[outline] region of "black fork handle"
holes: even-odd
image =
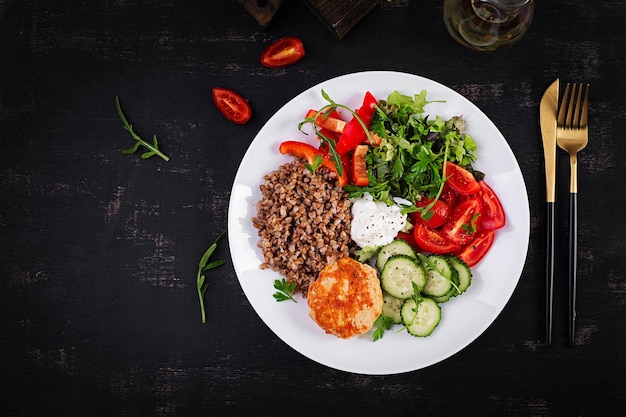
[[[576,303],[577,281],[577,236],[578,228],[577,222],[578,218],[577,214],[578,208],[576,192],[571,192],[569,199],[569,306],[568,310],[569,324],[569,346],[575,346]]]

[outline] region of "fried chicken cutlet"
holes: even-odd
[[[363,334],[372,328],[376,320],[382,312],[383,298],[377,271],[369,265],[361,263],[349,257],[344,257],[326,266],[309,288],[308,295],[309,315],[327,334],[331,334],[344,339]]]

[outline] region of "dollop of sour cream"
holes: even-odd
[[[399,232],[405,229],[407,222],[407,215],[401,213],[401,204],[411,205],[408,201],[400,198],[394,198],[396,204],[388,206],[385,202],[374,201],[373,197],[368,193],[364,193],[362,197],[351,200],[352,204],[351,210],[353,217],[351,225],[351,238],[360,248],[382,246],[392,242]]]

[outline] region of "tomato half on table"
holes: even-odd
[[[297,63],[305,54],[304,47],[302,41],[296,37],[284,37],[273,42],[265,49],[261,55],[260,61],[265,67],[272,68],[278,68],[287,66]]]
[[[472,173],[460,166],[449,161],[446,161],[446,176],[447,178],[446,183],[450,185],[451,188],[460,194],[467,195],[475,194],[480,191],[480,186]]]
[[[225,118],[234,123],[239,124],[245,124],[250,118],[252,114],[251,107],[247,99],[246,99],[238,93],[229,89],[217,87],[212,89],[212,98],[216,106]]]
[[[488,230],[479,233],[471,243],[461,249],[456,255],[470,267],[472,267],[482,260],[489,251],[494,241],[495,235],[494,230]]]
[[[414,238],[417,245],[425,251],[437,254],[444,254],[453,253],[459,250],[460,246],[448,239],[436,229],[431,229],[418,223],[414,227]]]

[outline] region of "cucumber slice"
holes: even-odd
[[[383,315],[392,319],[394,324],[398,324],[402,322],[401,315],[401,308],[405,300],[394,297],[387,293],[383,292],[383,304],[382,313]]]
[[[450,265],[456,271],[459,280],[457,285],[460,292],[461,293],[465,292],[471,284],[472,277],[472,273],[470,268],[464,261],[455,256],[451,256],[447,258]]]
[[[376,261],[376,265],[379,271],[382,271],[387,260],[392,256],[402,254],[414,258],[418,258],[414,250],[405,240],[401,239],[396,239],[388,244],[382,247],[378,252]]]
[[[423,289],[424,294],[435,297],[444,297],[453,288],[452,283],[452,278],[453,272],[452,268],[445,257],[437,255],[429,255],[424,263],[424,267],[426,274],[426,283]]]
[[[450,263],[452,275],[451,280],[452,284],[450,290],[443,296],[430,296],[438,303],[443,303],[456,296],[460,294],[458,289],[459,285],[459,276],[455,268],[453,268],[451,263]]]
[[[404,303],[401,310],[402,323],[410,334],[417,337],[425,337],[430,335],[438,325],[441,319],[441,307],[432,299],[424,296],[418,306],[413,298],[407,299]]]
[[[401,299],[405,299],[414,296],[413,282],[417,287],[418,291],[422,291],[426,283],[426,276],[424,268],[420,265],[416,259],[406,255],[393,255],[388,259],[383,268],[381,275],[381,285],[383,290],[392,296]]]

